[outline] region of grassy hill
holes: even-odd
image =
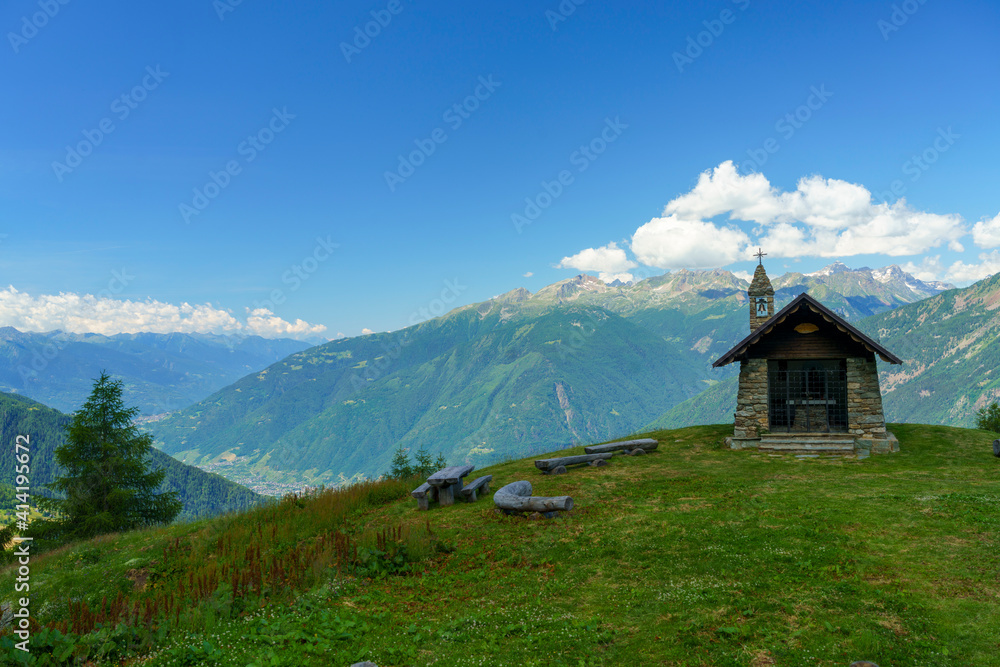
[[[1000,514],[1000,459],[993,458],[989,444],[998,434],[949,427],[893,424],[903,451],[866,460],[765,455],[720,447],[730,426],[704,426],[652,433],[661,443],[658,451],[641,457],[615,457],[607,468],[577,468],[562,476],[541,476],[528,458],[477,471],[494,474],[494,488],[520,478],[532,481],[535,495],[572,495],[575,509],[552,520],[499,516],[487,496],[478,502],[417,512],[407,484],[386,481],[286,500],[282,505],[218,519],[100,538],[31,561],[32,608],[39,625],[60,624],[59,630],[37,629],[37,650],[95,658],[94,665],[109,665],[145,654],[144,665],[343,665],[368,658],[381,666],[451,664],[516,665],[813,665],[839,667],[864,658],[889,665],[987,666],[1000,664],[1000,582],[996,568]],[[73,633],[73,623],[88,629],[112,607],[133,619],[115,629]],[[10,635],[0,637],[0,655],[13,655]]]
[[[30,399],[16,395],[0,393],[0,442],[13,443],[18,435],[27,435],[30,439],[31,467],[30,479],[33,493],[37,494],[43,486],[55,480],[62,473],[55,461],[54,450],[65,442],[64,426],[69,423],[71,417]],[[177,491],[184,506],[178,519],[187,519],[249,508],[262,500],[261,496],[222,477],[182,463],[154,448],[151,453],[151,463],[156,468],[167,468],[160,492]],[[0,451],[0,485],[14,485],[16,476],[13,444]]]

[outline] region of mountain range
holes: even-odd
[[[291,339],[267,339],[257,336],[246,337],[193,333],[141,333],[112,335],[66,333],[58,331],[43,333],[26,333],[4,326],[0,331],[0,390],[24,395],[65,412],[76,410],[89,396],[94,380],[104,369],[123,381],[123,399],[127,405],[138,407],[143,415],[164,414],[192,404],[248,374],[259,370],[293,353],[309,347],[309,343]]]
[[[234,469],[288,482],[332,483],[385,473],[396,447],[442,453],[451,462],[485,463],[511,456],[525,456],[564,444],[597,441],[633,432],[731,377],[734,371],[716,372],[709,365],[748,332],[747,280],[728,272],[683,270],[629,284],[610,285],[585,274],[531,292],[520,288],[404,330],[333,341],[292,355],[217,392],[202,401],[149,426],[162,450],[188,463],[204,466],[227,460]],[[937,294],[953,286],[919,281],[897,267],[850,270],[839,262],[813,274],[789,273],[772,280],[778,309],[804,290],[850,320],[892,311]]]

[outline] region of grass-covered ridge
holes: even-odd
[[[154,637],[155,648],[141,664],[308,665],[347,664],[364,658],[385,665],[468,664],[505,665],[845,665],[866,658],[883,665],[1000,665],[1000,582],[996,559],[1000,521],[1000,460],[991,455],[992,433],[935,426],[892,425],[903,451],[866,459],[801,459],[722,449],[729,426],[709,426],[657,432],[660,450],[644,457],[615,457],[609,467],[577,468],[562,476],[540,476],[529,458],[491,467],[495,487],[519,479],[530,479],[537,495],[572,495],[575,510],[552,521],[507,517],[494,513],[491,499],[418,513],[403,484],[359,488],[345,512],[329,501],[291,499],[277,509],[104,538],[32,562],[32,608],[40,623],[64,619],[66,597],[93,607],[115,586],[152,599],[180,580],[189,595],[189,567],[230,563],[235,550],[218,541],[236,531],[256,535],[264,571],[280,555],[287,578],[262,586],[273,597],[263,605],[251,593],[242,605],[232,600],[230,576],[199,602],[183,604],[178,623],[163,622]],[[307,551],[321,534],[339,530],[375,555],[349,575],[329,559],[309,561]],[[411,537],[375,544],[370,536],[399,525]],[[149,576],[140,587],[135,578],[143,569]]]

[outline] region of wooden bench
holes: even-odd
[[[492,479],[492,475],[487,475],[478,478],[464,487],[461,492],[467,502],[475,502],[477,499],[477,492],[489,493],[489,486]]]
[[[438,500],[441,506],[449,506],[454,504],[455,494],[461,492],[463,485],[462,480],[476,467],[473,465],[466,465],[462,466],[453,466],[442,469],[428,477],[427,484],[438,488]]]
[[[597,453],[545,459],[535,461],[535,466],[545,474],[562,474],[566,472],[566,466],[584,463],[588,463],[591,465],[607,465],[606,460],[611,458],[613,454],[609,452],[607,453]]]
[[[658,441],[654,439],[636,439],[589,446],[584,448],[585,453],[590,454],[620,451],[634,455],[638,455],[657,449],[658,445]]]
[[[570,511],[573,506],[573,500],[570,496],[548,497],[533,497],[531,484],[527,481],[516,481],[501,488],[494,495],[495,506],[508,515],[528,511],[536,511],[544,514],[547,518],[551,518],[559,511]]]
[[[429,509],[429,502],[438,500],[438,488],[430,485],[426,482],[411,492],[411,496],[417,499],[418,503],[418,511],[423,510],[425,511]]]

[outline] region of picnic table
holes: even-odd
[[[442,469],[428,477],[426,484],[437,489],[438,500],[441,506],[448,506],[454,504],[455,494],[462,492],[463,480],[475,467],[474,465],[464,465],[462,466],[452,466]]]

